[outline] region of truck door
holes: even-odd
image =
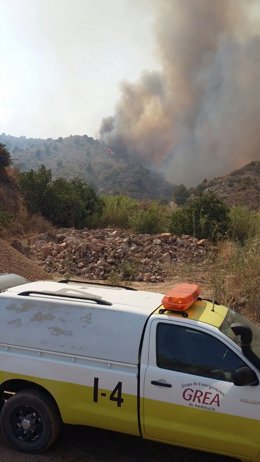
[[[212,330],[206,328],[188,325],[181,322],[175,324],[158,320],[153,320],[150,327],[149,344],[149,353],[147,353],[147,363],[141,367],[141,381],[143,377],[143,387],[141,393],[142,431],[145,438],[157,440],[164,442],[233,455],[238,455],[242,457],[256,457],[260,450],[260,385],[235,386],[232,378],[235,370],[246,365],[242,355],[237,354],[231,345],[220,337]]]

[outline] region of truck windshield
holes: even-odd
[[[239,323],[242,325],[249,326],[252,331],[253,337],[252,341],[251,346],[252,351],[260,358],[260,329],[255,325],[247,319],[235,311],[230,309],[227,314],[224,321],[220,327],[220,331],[224,333],[228,337],[241,347],[240,336],[236,336],[231,328],[231,324],[235,323]]]

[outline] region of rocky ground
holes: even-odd
[[[22,244],[17,241],[12,241],[12,246],[37,263],[44,271],[52,276],[56,274],[83,278],[92,280],[131,281],[150,283],[162,283],[171,277],[174,268],[184,264],[200,265],[204,262],[208,255],[209,244],[205,239],[199,240],[190,236],[177,237],[169,233],[157,235],[138,235],[127,231],[108,229],[91,230],[59,229],[31,237]]]

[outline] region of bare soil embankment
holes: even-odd
[[[2,239],[0,239],[0,273],[14,273],[22,276],[30,280],[44,279],[48,279],[48,274],[34,262],[23,255],[15,249]]]

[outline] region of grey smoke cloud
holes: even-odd
[[[116,107],[114,115],[102,121],[100,132],[101,138],[115,150],[127,155],[139,156],[150,166],[163,172],[170,182],[194,185],[205,178],[222,175],[249,162],[260,158],[260,18],[253,16],[254,0],[152,0],[157,12],[155,30],[157,41],[157,52],[161,65],[160,72],[144,71],[137,82],[123,82],[121,86],[121,97]]]

